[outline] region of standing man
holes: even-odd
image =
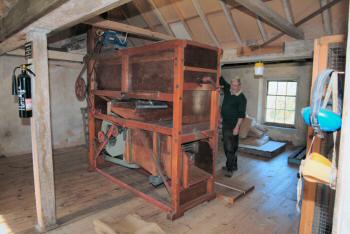
[[[233,171],[237,170],[237,153],[239,142],[239,132],[241,124],[246,113],[246,107],[247,101],[245,96],[241,90],[241,84],[240,79],[236,78],[232,80],[230,85],[221,75],[220,80],[220,85],[223,86],[224,96],[221,110],[222,124],[223,141],[225,154],[227,159],[226,166],[222,168],[226,171],[224,176],[232,177]]]

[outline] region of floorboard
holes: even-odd
[[[239,169],[234,174],[232,180],[242,181],[255,186],[254,190],[230,206],[218,199],[201,205],[189,211],[182,217],[172,222],[166,219],[166,215],[156,207],[135,196],[129,192],[116,186],[97,173],[87,171],[87,151],[83,146],[57,150],[54,151],[54,160],[57,215],[60,227],[49,233],[94,233],[92,220],[98,218],[108,221],[118,220],[131,213],[137,214],[147,221],[157,223],[167,233],[297,233],[299,216],[295,208],[296,200],[297,169],[287,164],[288,155],[293,151],[288,145],[286,151],[272,159],[266,160],[249,155],[240,155],[238,161]],[[36,221],[31,154],[0,159],[0,234],[5,229],[9,233],[33,233]],[[166,193],[164,188],[154,190],[141,175],[126,169],[108,169],[133,183],[138,188],[157,197],[165,197]],[[216,165],[218,169],[223,165],[224,155],[220,147],[219,154],[219,159]]]

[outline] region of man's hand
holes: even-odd
[[[202,82],[207,83],[211,83],[212,81],[211,77],[205,76],[207,77],[203,77],[202,79]]]
[[[235,127],[233,130],[233,135],[236,135],[234,136],[239,135],[239,127]]]

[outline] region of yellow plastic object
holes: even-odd
[[[264,72],[264,64],[262,62],[258,62],[256,63],[255,64],[254,69],[254,73],[255,77],[262,77]]]
[[[301,174],[303,175],[304,179],[310,182],[319,183],[320,183],[328,185],[330,184],[331,176],[332,168],[331,170],[332,165],[331,161],[322,155],[317,153],[312,153],[311,155],[301,162]]]

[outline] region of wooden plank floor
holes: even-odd
[[[255,189],[251,193],[239,200],[232,206],[228,206],[217,199],[208,203],[203,204],[185,213],[184,217],[172,222],[166,219],[166,215],[156,207],[135,196],[127,191],[119,188],[95,172],[87,172],[86,150],[83,146],[54,151],[54,158],[57,214],[60,227],[49,233],[94,233],[92,219],[97,218],[109,221],[117,220],[131,213],[137,214],[147,221],[158,223],[166,233],[297,233],[299,215],[295,209],[296,197],[297,169],[288,166],[287,159],[290,150],[288,146],[286,152],[270,160],[263,160],[258,158],[243,156],[239,156],[239,168],[232,179],[255,185]],[[31,154],[0,159],[0,233],[33,233],[36,220],[33,185]],[[165,195],[164,188],[153,191],[146,181],[124,169],[123,176],[132,179],[139,188],[149,193]],[[223,153],[220,149],[221,162],[223,160]],[[223,164],[218,162],[218,169]]]

